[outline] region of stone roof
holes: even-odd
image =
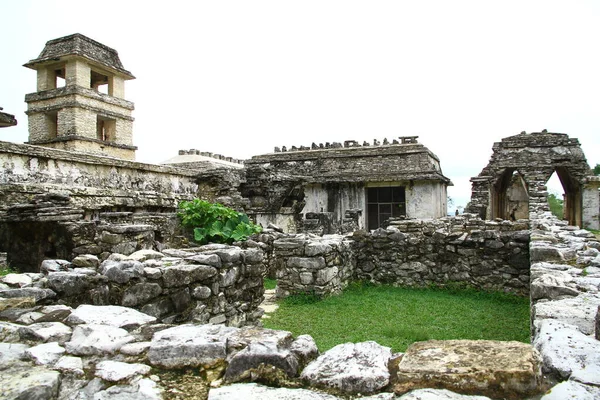
[[[343,145],[339,143],[327,144],[323,146],[318,145],[294,147],[289,150],[278,149],[273,153],[255,156],[245,162],[245,166],[249,171],[272,170],[279,180],[294,180],[299,179],[316,183],[341,182],[375,182],[409,180],[430,180],[441,181],[452,186],[451,180],[443,175],[438,157],[426,147],[416,141],[416,137],[411,136],[409,140],[402,136],[402,143],[395,141],[391,143],[386,140],[382,142],[376,141],[372,144],[366,144],[361,145],[356,141],[346,141]]]
[[[133,79],[134,77],[129,71],[125,70],[119,58],[117,51],[81,34],[77,33],[48,41],[38,57],[23,65],[29,68],[35,69],[35,65],[50,61],[58,61],[62,57],[73,55],[84,57],[92,61],[119,72],[127,76],[128,78]]]
[[[6,113],[0,111],[0,127],[6,127],[13,126],[17,125],[17,121],[13,115]],[[2,107],[0,107],[0,110],[2,110]]]

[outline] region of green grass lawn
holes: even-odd
[[[264,285],[265,289],[275,289],[276,287],[277,281],[274,279],[264,278]]]
[[[265,327],[291,331],[294,335],[309,334],[315,339],[320,351],[325,351],[340,343],[373,340],[382,345],[391,347],[394,352],[403,352],[412,342],[433,339],[445,340],[459,339],[515,340],[529,343],[529,299],[500,293],[479,292],[472,290],[418,289],[353,284],[340,295],[319,299],[309,296],[293,296],[281,301],[279,309],[263,322]]]

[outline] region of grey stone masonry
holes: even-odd
[[[127,256],[115,252],[103,262],[93,255],[80,255],[71,261],[59,260],[43,260],[40,273],[10,275],[2,280],[14,287],[3,287],[0,291],[0,298],[34,296],[38,305],[48,305],[58,303],[74,307],[82,305],[110,305],[128,307],[149,315],[164,323],[194,322],[199,323],[225,323],[231,326],[255,325],[263,313],[257,306],[262,302],[264,293],[263,278],[265,271],[262,251],[257,248],[244,250],[237,247],[222,245],[208,245],[203,247],[180,250],[166,250],[162,253],[151,250],[139,250]],[[14,279],[19,276],[30,277],[28,281]]]
[[[529,294],[529,227],[527,221],[483,221],[474,215],[464,214],[458,217],[450,217],[437,220],[394,220],[387,229],[379,229],[369,233],[359,230],[348,236],[330,235],[319,237],[312,235],[290,235],[273,241],[273,254],[278,282],[278,296],[283,297],[295,293],[314,293],[320,295],[340,292],[350,281],[367,281],[375,283],[423,287],[434,285],[458,284],[483,289],[525,294]]]
[[[299,235],[280,239],[273,241],[273,255],[276,265],[276,276],[278,281],[276,297],[286,297],[291,294],[300,293],[314,294],[320,296],[339,293],[349,282],[354,275],[355,263],[351,246],[351,241],[340,235],[327,235],[320,237],[309,235]]]

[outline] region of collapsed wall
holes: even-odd
[[[196,197],[198,187],[193,179],[195,172],[176,168],[146,164],[87,154],[83,154],[35,146],[0,142],[0,157],[3,166],[0,172],[0,251],[8,252],[11,263],[14,267],[24,271],[36,271],[44,258],[59,258],[71,259],[79,254],[87,253],[97,255],[110,250],[110,246],[103,244],[102,224],[144,225],[143,230],[153,230],[150,246],[174,244],[180,234],[176,213],[178,202]],[[135,246],[129,253],[149,246]]]

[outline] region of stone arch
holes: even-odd
[[[561,133],[543,132],[529,134],[525,133],[505,138],[493,145],[493,153],[489,163],[477,177],[472,178],[472,197],[465,211],[478,214],[484,219],[510,219],[512,209],[522,207],[526,203],[527,213],[520,211],[521,216],[535,218],[549,210],[548,201],[547,182],[555,170],[565,191],[565,218],[573,225],[585,226],[587,221],[582,217],[585,213],[584,199],[586,190],[597,197],[598,185],[590,185],[592,173],[578,140]],[[518,185],[522,185],[520,192]]]

